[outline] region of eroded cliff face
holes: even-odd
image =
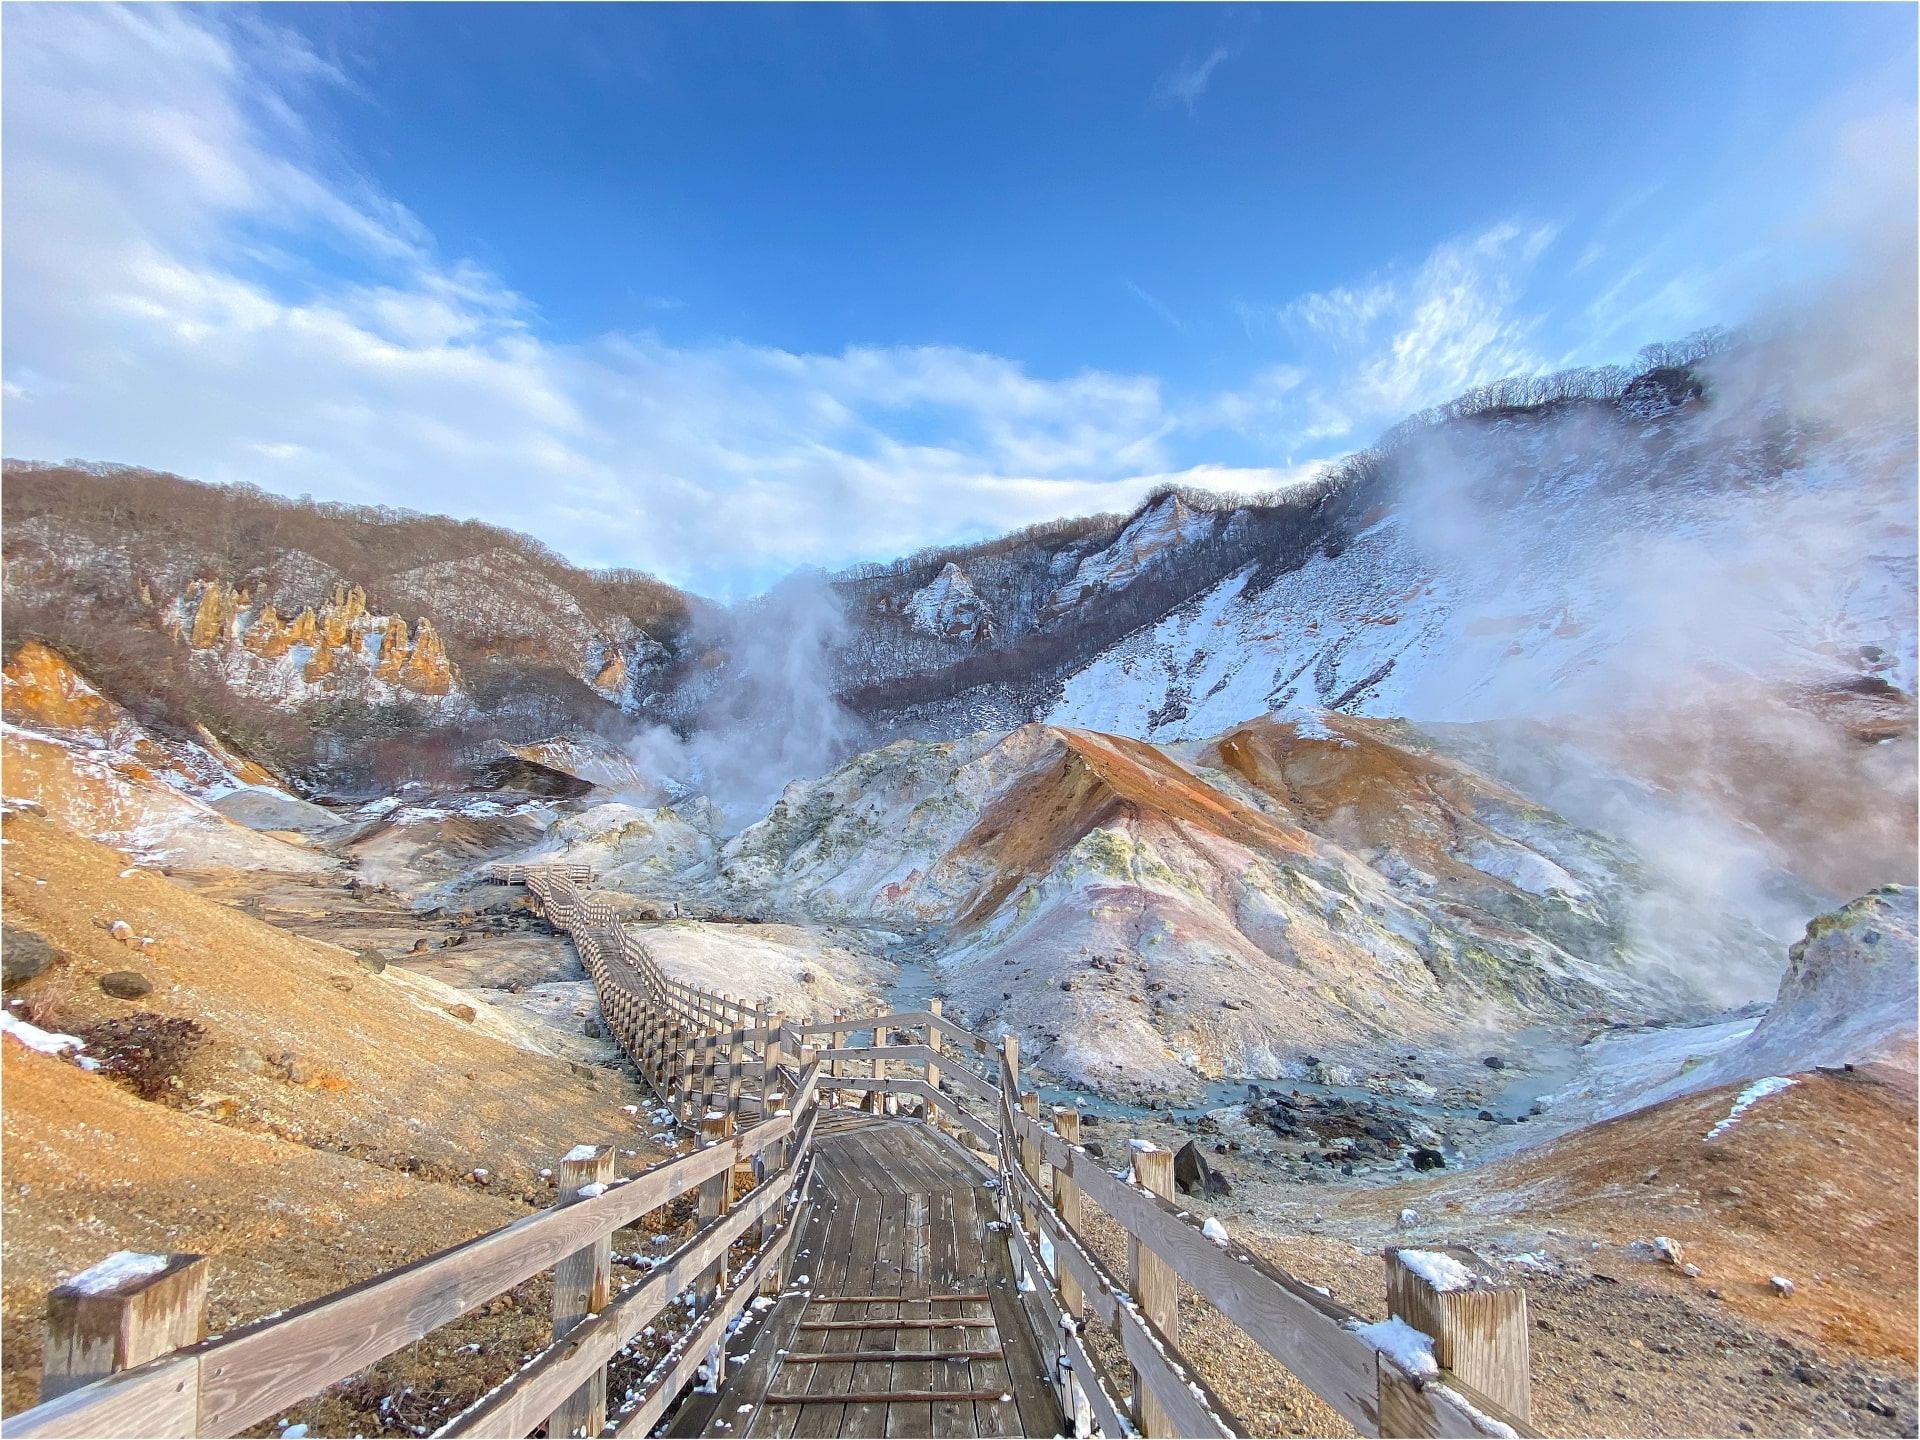
[[[163,609],[164,626],[195,653],[224,668],[230,679],[288,706],[322,694],[347,694],[379,700],[389,690],[443,701],[459,697],[459,676],[430,620],[421,616],[411,634],[403,617],[371,613],[364,588],[337,581],[330,597],[285,619],[271,603],[255,604],[247,591],[216,579],[198,581]]]

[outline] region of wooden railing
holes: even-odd
[[[554,1342],[437,1433],[524,1435],[545,1421],[550,1435],[647,1433],[697,1375],[716,1389],[724,1375],[727,1331],[756,1293],[778,1289],[810,1178],[817,1111],[850,1102],[948,1129],[992,1159],[1022,1305],[1077,1435],[1222,1436],[1248,1433],[1180,1348],[1179,1285],[1188,1285],[1365,1436],[1525,1435],[1529,1406],[1525,1296],[1468,1251],[1449,1247],[1439,1285],[1432,1256],[1387,1251],[1388,1299],[1401,1331],[1387,1334],[1176,1204],[1171,1151],[1132,1140],[1128,1169],[1111,1173],[1079,1143],[1079,1113],[1056,1107],[1044,1124],[1037,1093],[1021,1091],[1017,1038],[989,1042],[930,1008],[800,1021],[668,977],[577,867],[493,867],[496,879],[527,884],[550,919],[574,938],[614,1037],[677,1118],[701,1131],[702,1149],[616,1180],[610,1147],[577,1147],[562,1164],[562,1204],[442,1253],[214,1340],[178,1345],[189,1302],[155,1303],[196,1283],[204,1312],[204,1268],[186,1256],[105,1296],[117,1315],[146,1314],[149,1331],[52,1376],[42,1404],[3,1423],[5,1436],[232,1435],[339,1381],[546,1269],[555,1270]],[[700,1196],[697,1231],[639,1282],[607,1295],[611,1233],[692,1190]],[[693,1323],[622,1406],[606,1409],[605,1367],[617,1352],[690,1285],[698,1302]],[[1085,1206],[1097,1206],[1124,1234],[1128,1274],[1116,1276],[1089,1242]],[[1091,1324],[1105,1327],[1125,1358],[1126,1378],[1110,1374],[1089,1341]],[[725,1273],[728,1250],[745,1236],[760,1243],[736,1276]],[[69,1327],[100,1333],[99,1313]]]
[[[1001,1203],[1034,1332],[1056,1367],[1063,1413],[1116,1435],[1129,1425],[1150,1436],[1223,1436],[1249,1433],[1180,1350],[1179,1285],[1184,1282],[1365,1436],[1525,1435],[1529,1405],[1525,1296],[1469,1251],[1452,1247],[1444,1252],[1458,1269],[1438,1288],[1421,1273],[1435,1268],[1387,1251],[1389,1299],[1394,1315],[1419,1332],[1413,1355],[1354,1312],[1274,1265],[1176,1203],[1171,1150],[1130,1140],[1128,1169],[1112,1173],[1079,1144],[1079,1113],[1061,1106],[1042,1124],[1037,1093],[1020,1093],[1017,1040],[1008,1036],[1001,1059],[999,1108]],[[1097,1205],[1124,1233],[1129,1270],[1123,1281],[1108,1270],[1087,1238],[1083,1207]],[[1131,1372],[1125,1426],[1115,1383],[1083,1343],[1090,1318],[1112,1332]],[[1432,1366],[1418,1363],[1421,1339],[1430,1342]]]

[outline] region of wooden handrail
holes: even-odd
[[[1158,1194],[1108,1170],[1036,1117],[1036,1096],[1021,1093],[1013,1039],[996,1048],[930,1010],[795,1022],[669,978],[619,921],[614,907],[585,893],[587,865],[493,865],[495,878],[523,879],[553,922],[572,933],[615,1039],[678,1112],[710,1113],[718,1141],[402,1268],[70,1392],[8,1419],[7,1436],[233,1434],[348,1376],[696,1187],[712,1189],[742,1161],[780,1146],[782,1161],[735,1205],[719,1199],[689,1241],[446,1425],[440,1434],[525,1434],[554,1414],[687,1285],[711,1296],[719,1262],[742,1235],[758,1235],[758,1253],[707,1306],[608,1425],[616,1433],[647,1434],[771,1270],[776,1280],[810,1182],[820,1091],[914,1096],[998,1152],[1000,1206],[1021,1288],[1018,1301],[1055,1369],[1064,1409],[1115,1437],[1133,1428],[1078,1329],[1089,1315],[1112,1329],[1133,1372],[1139,1423],[1152,1434],[1236,1436],[1240,1425],[1180,1352],[1172,1276],[1177,1275],[1365,1435],[1531,1435],[1524,1422],[1448,1369],[1415,1378],[1361,1332],[1362,1318],[1233,1240],[1216,1241],[1171,1200],[1163,1150],[1141,1175],[1164,1189]],[[1388,1254],[1395,1291],[1441,1339],[1436,1352],[1527,1409],[1524,1298],[1483,1269],[1471,1325],[1446,1320],[1451,1295],[1417,1294],[1417,1276]],[[1076,1228],[1077,1201],[1053,1208],[1040,1180],[1049,1165],[1059,1188],[1099,1206],[1160,1269],[1136,1266],[1139,1296],[1108,1272]],[[941,1044],[903,1043],[802,1050],[805,1037],[933,1028],[957,1049],[995,1057],[997,1085],[952,1062]],[[934,1078],[990,1101],[998,1124],[966,1111]],[[1512,1349],[1473,1339],[1486,1325],[1506,1326]],[[872,1062],[872,1076],[829,1074],[848,1060]],[[728,1134],[747,1101],[759,1109],[758,1123]],[[887,1063],[919,1066],[926,1079],[884,1074]],[[785,1100],[770,1115],[758,1102],[778,1085]]]
[[[729,1141],[665,1161],[610,1185],[605,1191],[531,1216],[370,1280],[94,1383],[7,1419],[6,1436],[173,1434],[185,1414],[193,1434],[234,1434],[384,1357],[551,1266],[600,1236],[611,1233],[796,1132],[796,1115],[804,1111],[810,1123],[818,1062],[800,1075],[793,1109],[740,1132]],[[782,1175],[799,1162],[800,1146]]]

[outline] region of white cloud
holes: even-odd
[[[1477,234],[1443,242],[1416,268],[1377,274],[1360,283],[1302,295],[1273,313],[1274,327],[1298,346],[1304,364],[1275,367],[1210,407],[1215,423],[1259,434],[1284,449],[1334,443],[1362,444],[1405,415],[1496,377],[1541,369],[1545,363],[1534,345],[1541,318],[1521,306],[1528,276],[1555,233],[1550,226],[1503,222]],[[1250,327],[1256,315],[1248,308],[1241,313]]]
[[[1213,70],[1230,56],[1225,47],[1217,47],[1203,60],[1196,61],[1192,56],[1183,57],[1179,65],[1157,78],[1150,93],[1150,99],[1156,103],[1180,102],[1191,115],[1198,100],[1207,90]]]

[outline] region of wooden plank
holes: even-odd
[[[1344,1324],[1364,1320],[1241,1246],[1216,1246],[1169,1204],[1115,1178],[1082,1149],[1069,1147],[1045,1127],[1035,1125],[1048,1161],[1078,1184],[1084,1194],[1126,1230],[1148,1242],[1154,1253],[1363,1434],[1377,1434],[1377,1369],[1373,1347]],[[1016,1115],[1015,1127],[1033,1124]]]
[[[926,1329],[910,1326],[892,1331],[894,1349],[887,1351],[877,1349],[867,1353],[891,1362],[890,1386],[900,1397],[887,1409],[885,1435],[903,1440],[922,1440],[933,1435],[932,1401],[916,1398],[953,1374],[948,1364],[931,1360],[935,1339]],[[926,1170],[911,1142],[913,1128],[895,1127],[895,1147],[901,1158],[893,1173],[905,1188],[903,1227],[904,1258],[900,1278],[903,1289],[926,1290],[933,1288],[929,1190],[937,1181]],[[892,1307],[894,1316],[915,1318],[931,1312],[932,1305],[908,1301]],[[963,1369],[958,1380],[964,1384],[967,1375]]]
[[[895,1328],[937,1330],[973,1328],[992,1328],[994,1323],[991,1319],[943,1318],[911,1318],[883,1322]],[[798,1323],[795,1328],[801,1331],[815,1331],[871,1328],[870,1323],[862,1320],[847,1321],[810,1321]],[[926,1303],[909,1297],[903,1297],[904,1303]]]
[[[1004,1350],[996,1348],[981,1350],[935,1349],[924,1348],[907,1350],[897,1349],[838,1352],[791,1352],[786,1358],[789,1364],[859,1363],[864,1361],[911,1362],[921,1365],[940,1363],[968,1364],[974,1361],[1004,1358]],[[906,1397],[924,1386],[896,1386],[897,1392]],[[892,1328],[890,1322],[881,1319],[870,1328]]]
[[[851,1284],[865,1290],[872,1284],[872,1257],[868,1235],[878,1214],[878,1198],[871,1187],[861,1182],[844,1163],[843,1134],[822,1141],[821,1157],[824,1178],[836,1197],[837,1209],[829,1247],[818,1259],[824,1263],[814,1278],[844,1290]],[[851,1371],[840,1367],[808,1367],[792,1372],[783,1367],[779,1382],[791,1374],[793,1383],[779,1385],[785,1394],[801,1393],[813,1396],[844,1395],[851,1387]],[[836,1400],[824,1407],[814,1402],[795,1412],[788,1435],[820,1439],[839,1436],[845,1402]],[[817,1287],[809,1311],[814,1314],[821,1303]],[[857,1343],[849,1334],[843,1347],[856,1348]],[[829,1348],[839,1348],[838,1342],[830,1342]]]
[[[873,1230],[873,1263],[871,1288],[880,1295],[892,1284],[893,1296],[866,1302],[866,1318],[881,1320],[898,1316],[905,1234],[905,1196],[895,1172],[897,1161],[889,1144],[897,1126],[875,1125],[849,1134],[842,1142],[844,1156],[879,1195],[880,1220]],[[841,1434],[849,1436],[885,1436],[888,1432],[889,1401],[849,1401],[841,1422]],[[892,1362],[856,1362],[850,1369],[849,1392],[867,1395],[893,1391]],[[854,1350],[880,1344],[892,1345],[897,1332],[887,1327],[872,1329],[851,1344]]]
[[[803,1406],[826,1405],[885,1406],[896,1399],[898,1393],[890,1390],[849,1392],[835,1395],[804,1393],[768,1394],[765,1403],[769,1405],[794,1405]],[[925,1398],[932,1402],[981,1401],[1004,1403],[1012,1398],[1005,1390],[987,1389],[925,1391]],[[841,1433],[857,1437],[868,1432],[849,1430]]]
[[[9,1440],[83,1440],[103,1436],[148,1437],[198,1436],[198,1391],[201,1358],[192,1354],[173,1354],[113,1375],[6,1418],[0,1429]]]
[[[905,1299],[917,1303],[950,1300],[994,1300],[987,1290],[955,1290],[950,1294],[815,1294],[813,1303],[817,1306],[896,1306]]]

